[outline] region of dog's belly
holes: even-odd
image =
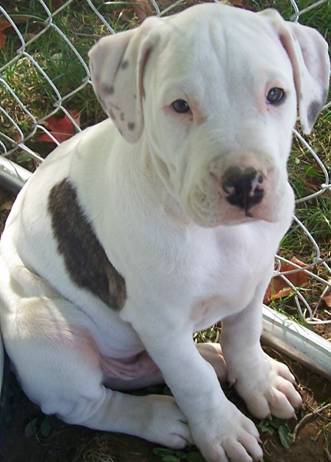
[[[159,370],[146,351],[124,358],[115,358],[104,356],[100,356],[101,367],[107,382],[116,379],[131,381],[159,371]]]
[[[147,386],[159,384],[163,382],[162,374],[160,370],[150,357],[146,351],[141,352],[125,358],[114,358],[107,356],[100,356],[100,363],[103,374],[103,383],[107,386],[114,390],[128,391],[146,387]]]

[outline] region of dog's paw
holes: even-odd
[[[259,434],[253,422],[241,413],[231,402],[224,408],[220,408],[217,413],[212,412],[207,421],[199,420],[198,424],[191,423],[191,428],[194,441],[200,450],[207,462],[249,462],[262,460],[263,456],[263,452],[259,444]]]
[[[188,444],[192,444],[192,439],[186,418],[177,405],[173,397],[156,395],[149,395],[145,397],[147,406],[146,407],[146,412],[142,424],[142,431],[140,435],[143,438],[168,447],[176,449],[182,449]]]
[[[301,406],[302,400],[300,395],[295,388],[295,379],[286,365],[274,360],[265,354],[263,359],[259,365],[258,370],[253,370],[251,374],[247,374],[246,377],[237,378],[235,387],[238,392],[245,401],[248,408],[253,415],[258,418],[264,418],[272,414],[277,417],[285,419],[295,417],[295,410]]]

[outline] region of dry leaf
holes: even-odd
[[[0,205],[0,212],[9,211],[10,211],[12,206],[13,202],[12,200],[8,200],[6,201],[1,204]]]
[[[1,18],[0,21],[0,49],[4,48],[6,41],[7,36],[6,38],[5,30],[6,30],[11,27],[11,26],[10,22],[5,19]]]
[[[291,262],[281,262],[280,272],[284,272],[291,271],[295,270],[295,272],[291,273],[285,275],[288,280],[296,287],[304,287],[307,283],[309,279],[308,274],[304,271],[298,269],[295,265],[300,267],[304,267],[307,265],[296,257],[292,257]],[[289,286],[286,281],[279,276],[275,276],[271,281],[267,289],[266,293],[264,297],[264,303],[269,303],[274,300],[276,300],[290,295],[294,292]]]
[[[304,268],[306,267],[306,264],[297,258],[296,257],[292,257],[289,263],[285,262],[282,262],[281,265],[280,271],[283,272],[291,271],[295,270],[295,272],[286,275],[286,276],[292,283],[294,285],[298,287],[302,287],[306,285],[309,279],[309,275],[304,271],[299,270],[299,269],[295,267],[298,266]]]
[[[63,115],[62,117],[55,116],[53,115],[47,119],[43,124],[57,141],[61,143],[71,137],[76,133],[75,126],[67,115]],[[38,141],[42,141],[46,142],[55,143],[52,139],[46,132],[38,136]],[[80,115],[78,111],[69,111],[71,117],[75,120],[78,125],[80,125]]]
[[[331,308],[331,293],[327,293],[326,295],[322,297],[322,299],[328,308]]]
[[[146,17],[151,15],[153,14],[153,10],[148,0],[140,0],[133,8],[135,14],[138,18],[140,23],[143,22]]]

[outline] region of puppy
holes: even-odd
[[[178,449],[194,441],[208,462],[245,462],[263,458],[255,425],[226,398],[218,381],[225,378],[234,384],[252,414],[260,419],[272,414],[283,419],[292,417],[301,400],[288,367],[271,359],[261,350],[262,299],[272,273],[274,254],[293,217],[294,199],[286,168],[298,109],[303,132],[309,133],[326,99],[330,67],[325,40],[314,29],[286,22],[274,9],[256,13],[216,4],[201,4],[169,18],[147,18],[139,28],[101,39],[89,52],[93,88],[110,119],[89,128],[60,145],[38,169],[20,193],[14,205],[1,240],[0,255],[1,284],[0,288],[1,326],[5,345],[26,395],[47,414],[56,414],[64,421],[100,430],[124,432]],[[221,320],[225,326],[220,345],[195,345],[191,334]],[[140,397],[122,392],[164,381],[169,385],[174,397],[152,395]]]

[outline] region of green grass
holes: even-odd
[[[81,127],[84,128],[103,119],[105,115],[96,100],[91,85],[87,83],[86,71],[64,39],[54,28],[50,27],[38,39],[29,45],[26,50],[36,61],[44,72],[49,76],[65,100],[63,104],[67,110],[79,110],[81,115]],[[4,69],[2,76],[13,89],[28,109],[39,120],[56,109],[58,102],[56,93],[44,77],[32,64],[28,57],[22,56]],[[89,49],[99,38],[107,33],[107,28],[97,17],[84,0],[74,0],[53,17],[54,24],[63,31],[85,61]],[[298,204],[296,213],[318,242],[322,258],[330,258],[331,218],[331,195],[329,191],[310,201]],[[295,139],[289,163],[290,180],[298,198],[318,191],[325,178],[320,167],[302,145]],[[15,21],[26,41],[32,39],[47,25],[47,15],[37,0],[19,0],[15,2],[7,1],[1,3]],[[109,2],[95,0],[94,4],[116,32],[138,25],[145,2],[140,2],[140,11],[137,2]],[[294,224],[283,240],[280,254],[288,259],[294,256],[310,264],[315,255],[312,245],[298,225]],[[306,139],[314,147],[325,166],[331,166],[331,109],[323,112],[312,135]],[[327,1],[317,8],[303,14],[300,18],[301,23],[315,27],[331,42],[331,2]],[[11,95],[0,85],[0,103],[18,123],[25,136],[31,133],[33,121],[22,109]],[[266,7],[273,7],[278,9],[286,19],[290,19],[294,12],[289,0],[237,0],[233,3],[260,10]],[[0,67],[15,57],[20,41],[12,29],[8,29],[6,46],[0,50]],[[38,142],[37,137],[40,131],[25,143],[33,150],[45,157],[53,147],[51,144]],[[317,303],[322,288],[321,284],[314,282],[307,288],[302,289],[311,304]],[[8,119],[0,113],[0,125],[16,141],[19,135]],[[31,169],[37,165],[22,151],[18,150],[12,158]],[[274,307],[295,311],[292,296],[280,302],[273,302]],[[64,0],[49,0],[45,2],[52,12],[64,4]],[[214,339],[218,334],[217,330],[201,334],[198,340]],[[300,10],[313,4],[314,0],[298,0]],[[157,0],[161,10],[172,4],[171,0]],[[178,6],[177,11],[197,1],[184,1]],[[319,266],[315,271],[322,277],[327,277],[326,271]],[[67,98],[80,84],[83,89]],[[146,14],[152,14],[153,8],[145,8]],[[11,147],[12,143],[4,141]]]

